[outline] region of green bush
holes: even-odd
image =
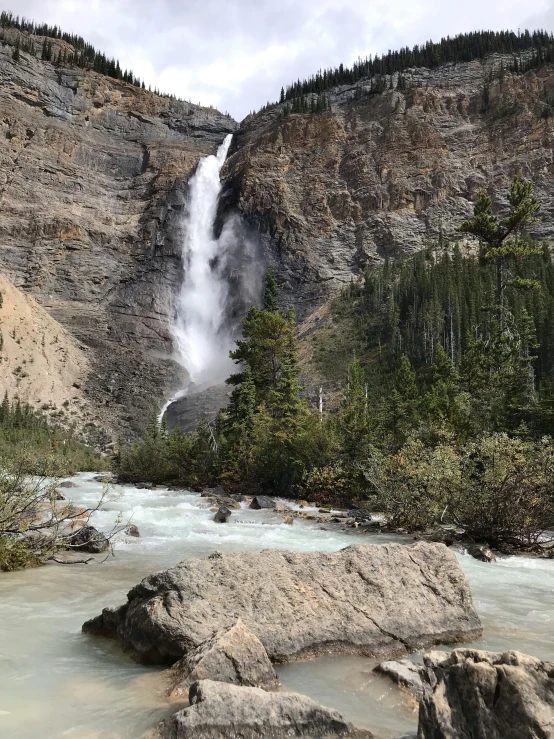
[[[366,474],[377,492],[378,498],[392,524],[412,531],[426,528],[441,522],[462,526],[470,537],[499,546],[503,544],[534,547],[554,528],[554,442],[549,438],[533,442],[499,433],[484,436],[459,448],[445,441],[434,447],[426,447],[419,439],[412,439],[395,454],[388,456],[376,455],[366,463]]]

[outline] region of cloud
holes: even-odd
[[[463,3],[445,3],[439,0],[306,0],[149,0],[20,0],[11,7],[13,12],[41,22],[57,24],[65,30],[78,33],[109,55],[118,58],[124,68],[130,68],[148,84],[181,97],[207,105],[212,104],[240,119],[266,102],[277,99],[281,86],[310,75],[320,68],[352,63],[356,58],[471,30],[554,26],[553,0],[528,0],[523,4],[517,0],[467,0]]]

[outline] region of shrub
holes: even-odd
[[[468,535],[477,540],[485,540],[495,545],[509,544],[534,548],[549,537],[548,532],[554,529],[554,442],[549,438],[533,442],[499,433],[484,436],[459,448],[451,444],[442,443],[433,448],[425,447],[418,439],[411,439],[396,455],[368,459],[365,469],[392,524],[412,531],[443,522],[453,523],[464,528]]]

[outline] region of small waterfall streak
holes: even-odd
[[[227,135],[215,154],[202,159],[189,183],[189,200],[182,251],[183,281],[176,303],[175,317],[171,327],[177,361],[184,367],[189,376],[189,382],[197,385],[222,380],[229,366],[228,352],[232,344],[230,333],[224,326],[229,285],[222,275],[225,261],[224,246],[221,239],[216,239],[213,232],[219,194],[221,189],[220,175],[233,135]],[[166,403],[160,414],[161,419],[171,403],[185,395],[186,389],[180,391]]]

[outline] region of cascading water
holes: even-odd
[[[225,321],[229,287],[224,274],[228,236],[226,231],[217,240],[214,236],[214,222],[216,217],[218,198],[221,189],[220,172],[226,158],[232,138],[229,133],[215,154],[202,159],[189,183],[189,200],[182,251],[183,281],[176,303],[174,320],[171,327],[176,358],[188,373],[189,382],[196,384],[213,384],[224,379],[230,367],[229,350],[232,344],[231,333]],[[160,415],[161,420],[170,404],[186,394],[186,389],[182,389],[163,406]]]

